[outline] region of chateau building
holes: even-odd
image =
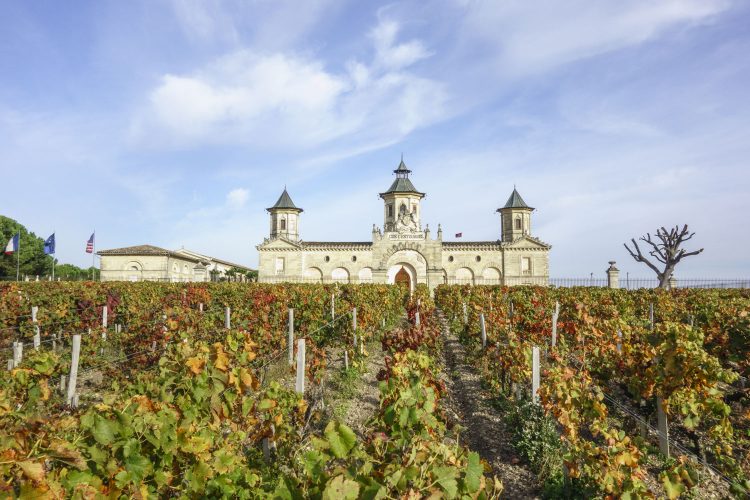
[[[213,281],[227,278],[227,272],[232,270],[244,272],[251,271],[248,267],[205,255],[182,248],[174,251],[150,245],[140,245],[131,247],[103,250],[96,253],[100,256],[101,267],[100,276],[101,281],[153,281],[196,282]]]
[[[499,239],[492,241],[443,241],[443,233],[439,224],[434,239],[428,226],[422,228],[420,203],[425,194],[416,189],[409,177],[410,171],[402,160],[395,172],[396,178],[388,189],[380,194],[383,204],[383,229],[373,225],[371,241],[351,242],[328,242],[300,240],[300,220],[303,210],[295,205],[285,188],[275,205],[267,209],[270,215],[270,236],[257,246],[259,253],[259,282],[276,282],[405,283],[412,289],[416,283],[425,283],[432,289],[444,283],[489,284],[547,284],[549,278],[548,259],[550,246],[531,235],[531,216],[534,208],[528,206],[515,188],[504,206],[499,209],[501,225]]]

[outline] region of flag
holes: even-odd
[[[86,253],[93,253],[94,245],[94,241],[95,233],[92,233],[92,234],[89,239],[86,246]]]
[[[46,239],[44,243],[44,253],[48,255],[50,254],[54,254],[55,252],[55,235],[54,233]]]
[[[11,238],[6,246],[5,250],[5,254],[8,255],[12,254],[17,251],[18,251],[19,245],[20,232]]]
[[[462,232],[461,233],[457,233],[456,232],[455,237],[458,238],[462,237]]]

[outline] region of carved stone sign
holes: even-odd
[[[390,240],[424,240],[425,238],[424,233],[388,233],[387,237]]]

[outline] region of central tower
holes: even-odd
[[[379,194],[384,201],[384,232],[414,232],[421,231],[420,214],[421,216],[420,201],[426,194],[417,191],[409,178],[410,171],[402,160],[395,171],[396,178],[387,191]]]

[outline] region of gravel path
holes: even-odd
[[[384,354],[379,340],[368,346],[369,355],[367,359],[367,367],[366,371],[357,382],[356,392],[356,396],[351,399],[344,419],[344,423],[354,430],[357,435],[362,439],[365,434],[365,425],[367,421],[379,408],[379,382],[376,378],[381,369],[385,368]]]
[[[444,335],[443,358],[443,378],[448,390],[444,404],[448,418],[455,420],[463,429],[460,438],[463,444],[475,451],[492,466],[493,472],[502,480],[504,487],[503,497],[515,499],[530,499],[539,498],[539,485],[536,477],[525,465],[521,464],[513,449],[510,433],[506,429],[501,414],[490,405],[491,395],[482,388],[481,378],[473,368],[465,363],[466,355],[465,348],[449,330],[445,321],[441,314]]]

